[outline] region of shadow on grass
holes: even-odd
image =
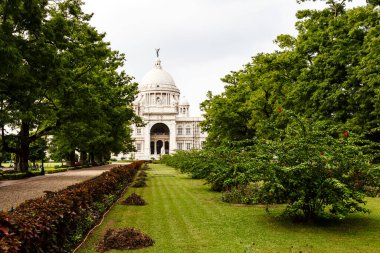
[[[352,215],[343,220],[329,218],[320,218],[313,221],[306,221],[299,219],[294,219],[280,215],[279,214],[275,215],[267,214],[269,220],[277,225],[290,230],[295,229],[316,229],[324,231],[334,232],[338,232],[341,234],[350,234],[354,233],[367,232],[370,230],[380,231],[380,220],[376,217],[371,217],[371,214],[361,214],[360,218],[358,214]]]

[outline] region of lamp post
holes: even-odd
[[[41,175],[45,175],[44,164],[44,159],[42,155],[41,162]]]

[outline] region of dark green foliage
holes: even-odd
[[[111,229],[107,230],[104,236],[103,240],[100,244],[98,248],[100,252],[102,252],[113,249],[124,250],[137,249],[152,246],[155,241],[148,236],[137,229],[133,228],[125,228],[123,229]]]
[[[48,196],[27,201],[17,207],[15,211],[11,214],[1,214],[2,216],[7,216],[9,221],[11,234],[0,239],[0,251],[9,253],[18,252],[71,252],[77,243],[79,243],[82,237],[94,224],[101,216],[104,211],[115,201],[117,196],[122,192],[124,188],[130,184],[142,163],[134,163],[124,166],[119,166],[91,180],[71,186],[54,194],[48,194]]]

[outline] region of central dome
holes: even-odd
[[[169,91],[180,92],[178,88],[176,86],[174,81],[172,77],[169,73],[162,69],[161,65],[161,61],[157,58],[154,68],[147,73],[143,78],[141,82],[140,89],[140,91],[144,92],[145,91]]]

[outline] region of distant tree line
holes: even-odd
[[[51,152],[58,160],[65,159],[74,164],[76,151],[80,152],[82,159],[93,161],[102,161],[112,153],[125,152],[133,149],[129,124],[140,119],[134,114],[131,104],[137,92],[137,84],[132,82],[132,78],[119,69],[124,65],[124,55],[111,49],[109,43],[104,41],[105,36],[89,24],[92,15],[84,13],[81,8],[84,3],[80,0],[8,0],[0,1],[0,100],[1,154],[14,153],[16,158],[16,168],[22,171],[27,171],[32,152],[31,148],[39,143],[36,153],[49,142],[52,146]],[[50,135],[53,139],[45,139]]]

